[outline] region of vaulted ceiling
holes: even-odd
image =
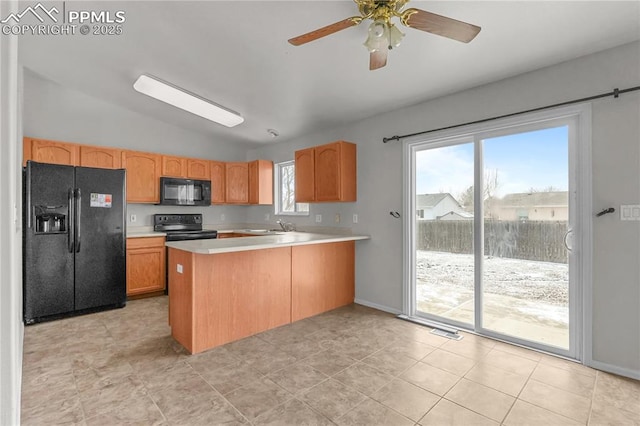
[[[290,38],[357,14],[357,6],[351,1],[131,1],[101,2],[67,1],[63,6],[69,10],[124,11],[126,18],[120,35],[20,36],[19,55],[22,64],[37,73],[64,86],[176,125],[209,135],[214,140],[236,141],[255,145],[289,139],[505,78],[640,39],[640,1],[411,1],[408,7],[415,7],[478,25],[483,29],[474,41],[467,44],[408,28],[401,28],[406,35],[401,45],[390,52],[387,67],[369,72],[369,54],[364,45],[368,24],[364,23],[299,47],[286,43]],[[246,122],[234,128],[226,128],[142,95],[132,89],[133,82],[142,73],[151,74],[241,113]],[[280,136],[274,140],[266,129],[276,129]]]

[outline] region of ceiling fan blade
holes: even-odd
[[[350,27],[358,25],[362,21],[362,17],[351,17],[310,32],[288,40],[289,43],[295,46],[301,45],[318,39],[332,34]]]
[[[403,24],[409,27],[449,38],[466,43],[474,39],[481,30],[478,26],[422,10],[411,8],[404,11],[401,16],[401,20]]]
[[[384,48],[370,53],[370,70],[375,70],[386,66],[387,63],[388,49]]]

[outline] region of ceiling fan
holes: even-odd
[[[399,18],[401,23],[406,26],[466,43],[474,39],[481,30],[478,26],[415,8],[409,8],[403,11],[401,10],[410,0],[354,0],[358,7],[361,16],[354,16],[288,40],[295,47],[318,39],[359,24],[364,20],[369,19],[373,21],[370,25],[368,31],[368,37],[364,44],[370,52],[370,71],[386,66],[388,50],[399,46],[404,35],[390,20],[394,17]]]

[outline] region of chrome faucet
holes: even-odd
[[[294,231],[295,230],[295,226],[293,223],[289,222],[285,222],[280,219],[279,219],[275,222],[278,224],[279,224],[283,231],[286,232]]]

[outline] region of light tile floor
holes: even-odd
[[[167,297],[131,301],[122,309],[30,326],[25,329],[22,406],[23,425],[79,424],[84,425],[204,425],[223,424],[284,425],[524,425],[640,425],[640,383],[546,355],[468,334],[460,342],[433,335],[426,328],[396,319],[391,315],[354,304],[192,356],[171,338],[167,320]]]

